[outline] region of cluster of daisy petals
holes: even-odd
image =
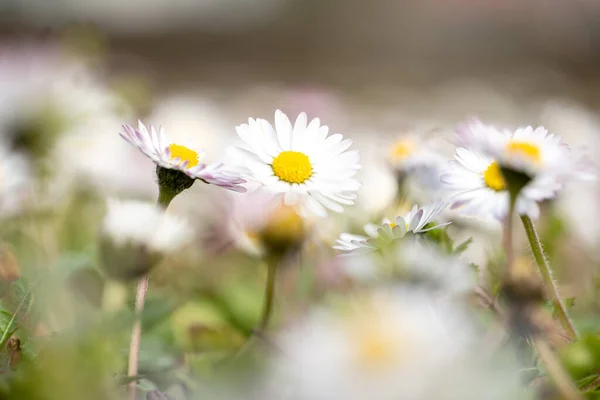
[[[328,211],[341,212],[345,206],[354,204],[360,184],[354,177],[360,168],[358,150],[350,149],[352,141],[339,134],[330,134],[329,129],[316,118],[309,121],[305,113],[300,113],[293,124],[282,111],[276,110],[273,124],[261,118],[251,119],[235,128],[242,143],[228,150],[232,164],[206,163],[204,153],[185,144],[171,142],[162,127],[146,126],[140,121],[137,127],[124,126],[121,135],[126,141],[140,150],[156,164],[158,170],[177,171],[188,178],[239,192],[260,188],[279,199],[280,203],[294,207],[301,216],[314,215],[327,217]],[[557,136],[540,127],[524,127],[513,131],[503,130],[473,119],[457,128],[457,147],[454,157],[437,178],[442,184],[441,199],[421,207],[415,205],[410,212],[393,220],[384,219],[380,225],[369,224],[364,227],[365,235],[342,233],[335,248],[343,252],[371,252],[410,233],[417,234],[449,224],[434,222],[447,207],[467,216],[492,217],[500,220],[506,217],[509,209],[509,195],[502,171],[507,168],[525,174],[529,180],[518,196],[515,207],[517,213],[535,218],[539,215],[539,202],[553,198],[569,180],[593,178],[589,164],[579,153],[573,151]],[[415,152],[404,145],[401,156],[406,159]]]
[[[138,127],[124,126],[121,136],[151,159],[159,168],[178,171],[193,179],[234,191],[246,192],[247,188],[260,186],[268,191],[281,195],[282,201],[287,205],[297,206],[299,211],[304,214],[313,213],[320,216],[327,216],[327,210],[343,212],[343,205],[353,205],[360,183],[353,177],[360,168],[358,150],[348,150],[353,142],[338,134],[329,135],[329,128],[321,124],[318,118],[308,121],[305,113],[300,114],[293,125],[285,114],[277,109],[274,126],[264,119],[249,119],[248,123],[237,126],[237,132],[244,144],[229,150],[238,165],[233,166],[220,163],[208,164],[203,161],[204,153],[180,143],[170,142],[163,128],[147,127],[140,121]]]
[[[594,177],[590,163],[583,156],[566,145],[560,137],[549,132],[543,127],[534,128],[530,126],[516,129],[515,131],[504,130],[473,120],[459,127],[457,136],[458,146],[454,157],[441,177],[448,198],[451,202],[450,208],[457,210],[466,215],[502,219],[506,217],[509,209],[509,192],[500,168],[505,168],[527,176],[529,180],[516,199],[516,212],[520,215],[526,215],[534,219],[539,216],[539,202],[554,198],[567,182],[574,180],[588,180]]]

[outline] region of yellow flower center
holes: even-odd
[[[538,164],[541,160],[541,156],[539,148],[534,144],[526,142],[516,141],[511,141],[507,144],[506,149],[509,155],[514,156],[524,156],[534,162]]]
[[[303,183],[311,177],[313,173],[313,168],[308,156],[300,152],[292,151],[283,151],[273,160],[272,167],[274,174],[281,180],[291,183]]]
[[[198,153],[184,146],[175,144],[170,144],[169,148],[171,155],[171,161],[177,158],[181,159],[181,163],[188,161],[187,168],[191,168],[196,166],[199,164]]]
[[[400,160],[407,157],[413,153],[415,149],[414,144],[409,140],[400,140],[394,144],[391,151],[392,158],[395,160]]]
[[[392,222],[391,224],[390,222],[390,226],[392,229],[396,227],[397,225],[397,224]],[[405,224],[406,229],[408,230],[409,223],[407,221]]]
[[[393,363],[398,355],[398,351],[402,349],[403,345],[399,335],[395,332],[390,331],[390,327],[383,321],[378,320],[376,316],[362,317],[358,321],[362,324],[353,327],[353,341],[355,346],[356,356],[356,361],[359,367],[370,369],[378,369],[388,367]]]
[[[492,189],[496,191],[500,191],[505,190],[506,186],[505,187],[505,182],[501,172],[499,164],[494,160],[487,168],[484,172],[484,181],[487,186]]]

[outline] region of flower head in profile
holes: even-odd
[[[267,120],[250,118],[248,122],[237,127],[237,133],[244,142],[243,146],[232,149],[240,158],[240,162],[250,170],[252,178],[267,190],[283,195],[285,204],[299,207],[303,214],[313,213],[325,217],[328,209],[337,212],[343,212],[343,205],[352,205],[357,196],[356,192],[361,184],[353,177],[359,169],[359,154],[357,150],[349,150],[352,140],[344,139],[341,134],[329,135],[329,128],[321,124],[318,117],[308,122],[306,113],[299,114],[294,126],[283,112],[276,110],[275,115],[275,123],[274,128]]]
[[[160,256],[176,252],[193,239],[193,230],[185,220],[165,213],[162,209],[151,203],[132,200],[123,200],[109,199],[107,203],[107,210],[102,226],[101,255],[103,259],[104,270],[111,276],[133,278],[144,274],[155,264]]]
[[[196,179],[231,190],[239,192],[246,192],[245,187],[241,185],[247,181],[240,177],[240,170],[226,166],[221,163],[207,164],[203,161],[203,154],[182,144],[170,143],[162,127],[156,128],[152,125],[148,128],[140,121],[138,121],[138,129],[128,125],[123,126],[124,132],[119,134],[131,145],[136,147],[153,161],[157,166],[157,171],[159,186],[168,188],[177,193],[191,187]]]
[[[459,144],[468,148],[458,147],[455,155],[441,179],[452,202],[451,208],[459,210],[467,215],[482,216],[492,216],[500,220],[507,214],[509,205],[509,194],[502,167],[528,176],[527,181],[516,199],[516,212],[536,219],[539,214],[538,201],[553,198],[567,180],[573,178],[584,179],[590,176],[582,156],[571,151],[558,136],[550,134],[543,128],[521,128],[514,132],[502,131],[478,121],[474,121],[459,128]]]
[[[337,241],[337,245],[333,247],[339,251],[350,252],[366,253],[374,251],[403,237],[409,232],[416,234],[423,233],[450,224],[450,222],[430,226],[431,224],[447,206],[449,204],[443,201],[438,201],[422,207],[415,205],[406,215],[397,217],[393,222],[387,218],[383,220],[381,225],[371,224],[364,225],[364,231],[368,236],[357,235],[346,233],[342,233]]]

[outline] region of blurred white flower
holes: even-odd
[[[396,258],[400,271],[404,271],[404,278],[408,281],[434,291],[438,291],[447,294],[465,294],[472,291],[476,283],[476,273],[466,262],[454,256],[444,255],[434,245],[416,241],[398,243],[396,253]]]
[[[116,246],[125,246],[130,245],[143,247],[153,252],[162,253],[174,252],[189,242],[193,239],[193,231],[186,221],[166,213],[155,205],[151,203],[131,200],[122,200],[110,199],[107,203],[107,211],[103,223],[103,232]]]
[[[554,175],[558,178],[575,177],[575,170],[579,165],[579,155],[573,154],[569,148],[559,136],[550,133],[543,127],[529,127],[519,128],[513,132],[503,132],[499,135],[490,135],[489,146],[483,150],[495,159],[501,165],[516,171],[525,173],[533,177],[540,175]]]
[[[231,149],[251,172],[251,177],[267,190],[283,195],[286,205],[300,206],[300,210],[305,216],[311,212],[317,215],[327,216],[327,209],[337,212],[343,212],[343,205],[353,205],[360,183],[353,177],[360,167],[358,150],[347,151],[353,142],[349,139],[343,140],[341,133],[328,136],[329,130],[327,126],[321,126],[320,121],[317,117],[308,123],[306,113],[301,113],[293,126],[285,114],[278,110],[275,114],[275,130],[267,120],[250,118],[248,124],[243,124],[237,127],[238,134],[244,142],[244,146]]]
[[[419,172],[424,174],[433,176],[433,181],[439,181],[439,172],[446,161],[444,157],[429,144],[424,134],[420,135],[412,134],[414,135],[407,135],[397,138],[389,147],[388,155],[387,159],[392,168],[398,173],[403,174],[415,173]],[[438,182],[429,182],[430,185]]]
[[[226,166],[222,163],[208,164],[201,162],[202,154],[184,145],[169,142],[161,126],[157,129],[152,125],[149,129],[139,120],[137,129],[127,125],[123,126],[124,133],[120,133],[122,138],[145,154],[159,167],[169,170],[180,171],[192,179],[199,179],[206,183],[215,185],[238,192],[245,192],[246,188],[241,185],[247,181],[240,178],[240,171],[234,168]]]
[[[224,193],[228,197],[220,196],[213,201],[216,210],[220,210],[211,233],[211,239],[218,250],[230,245],[252,255],[262,255],[264,250],[258,237],[259,233],[267,224],[272,215],[281,204],[281,199],[270,193],[260,190],[240,196],[234,193]]]
[[[410,212],[403,216],[398,216],[394,222],[391,221],[387,218],[383,220],[381,225],[369,224],[365,225],[364,229],[368,236],[364,236],[345,233],[341,234],[334,248],[341,251],[350,252],[356,251],[362,253],[374,251],[378,249],[383,245],[393,242],[397,239],[404,237],[407,232],[418,233],[423,233],[450,224],[450,222],[438,224],[430,227],[426,226],[436,219],[441,212],[445,210],[448,205],[446,201],[437,201],[421,207],[414,205]]]
[[[505,182],[500,169],[501,165],[519,172],[527,173],[532,179],[519,194],[516,205],[516,210],[519,214],[537,218],[540,212],[537,202],[554,197],[567,179],[590,179],[593,175],[584,157],[580,154],[571,152],[558,136],[550,134],[542,127],[534,129],[530,127],[518,129],[514,132],[502,131],[475,120],[460,127],[458,131],[459,144],[469,146],[469,149],[459,147],[456,151],[455,158],[442,176],[442,180],[453,203],[451,207],[469,215],[491,215],[502,220],[508,211],[509,200]]]
[[[498,163],[491,158],[480,153],[462,148],[457,148],[454,160],[450,161],[448,166],[441,178],[450,202],[450,210],[456,210],[467,216],[492,216],[498,219],[503,219],[508,212],[509,202],[509,195]],[[536,219],[539,215],[539,208],[536,202],[553,196],[559,186],[554,179],[534,179],[522,190],[517,199],[516,210],[520,215],[527,215]]]
[[[25,157],[12,151],[7,149],[4,145],[0,144],[0,215],[9,215],[19,211],[30,194],[31,196],[32,180],[29,163]]]
[[[58,120],[59,127],[67,128],[72,125],[95,117],[99,113],[113,112],[119,105],[114,95],[108,91],[95,74],[80,60],[66,56],[57,44],[47,43],[42,44],[26,43],[24,44],[0,45],[0,105],[0,135],[6,135],[12,141],[22,125],[28,126],[46,113]]]
[[[275,398],[285,390],[286,397],[298,400],[367,399],[395,399],[418,400],[441,399],[510,399],[519,393],[519,381],[517,371],[506,373],[499,364],[493,364],[473,350],[478,342],[473,324],[460,309],[447,302],[435,303],[427,293],[402,289],[388,292],[380,292],[357,299],[336,312],[329,310],[318,310],[300,324],[294,325],[284,332],[278,342],[282,352],[273,360],[266,391],[273,393],[265,398]]]
[[[380,155],[374,156],[369,155],[363,158],[363,152],[361,147],[361,163],[363,166],[356,177],[361,181],[361,186],[358,192],[357,205],[357,211],[363,210],[369,215],[377,214],[382,212],[393,203],[398,191],[398,186],[394,175],[380,158]]]
[[[70,178],[76,185],[84,182],[106,194],[122,194],[134,196],[156,197],[156,174],[150,167],[151,161],[129,146],[123,146],[122,140],[113,133],[121,127],[121,118],[106,115],[74,126],[59,141],[56,147],[56,165],[60,172],[57,177],[63,180]],[[106,162],[108,154],[111,158],[110,162]]]

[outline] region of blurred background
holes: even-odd
[[[326,262],[313,261],[316,298],[337,285],[343,286],[330,247],[341,232],[353,230],[390,212],[398,195],[397,176],[386,157],[397,138],[414,135],[436,143],[436,150],[448,161],[454,152],[452,137],[456,123],[473,116],[502,126],[543,125],[575,147],[584,147],[593,157],[600,153],[600,3],[592,0],[165,0],[0,0],[0,137],[18,151],[27,150],[33,175],[43,177],[41,186],[27,192],[13,205],[0,204],[0,212],[32,203],[40,221],[28,226],[25,219],[9,220],[0,231],[24,271],[31,265],[43,269],[54,262],[74,271],[95,265],[98,228],[106,195],[154,199],[157,191],[152,163],[117,136],[122,124],[135,124],[137,119],[164,126],[171,137],[191,142],[207,150],[209,161],[224,158],[225,149],[236,142],[235,126],[254,116],[272,121],[275,109],[281,109],[293,119],[301,110],[354,140],[361,153],[363,188],[356,207],[341,219],[333,216],[319,226],[319,238],[327,245]],[[248,333],[258,317],[264,280],[256,261],[223,256],[216,261],[203,252],[229,244],[216,234],[230,210],[213,187],[198,184],[174,201],[174,211],[197,219],[201,246],[158,270],[151,280],[155,297],[179,300],[168,340],[145,340],[151,351],[141,364],[161,378],[156,354],[162,354],[165,366],[180,365],[180,359],[172,360],[173,335],[189,346],[185,329],[218,300],[236,309],[225,316]],[[566,297],[579,296],[574,315],[599,311],[597,268],[600,252],[600,189],[596,183],[572,184],[555,203],[545,205],[540,230]],[[485,264],[500,247],[500,224],[456,218],[450,230],[456,242],[471,236],[476,238],[466,255],[476,263]],[[298,276],[306,272],[286,271],[282,291],[305,293]],[[415,190],[410,201],[431,201],[431,193]],[[304,304],[284,304],[292,314]],[[598,325],[592,318],[580,318],[579,324]],[[35,246],[40,254],[26,250]],[[172,308],[159,315],[171,315]]]

